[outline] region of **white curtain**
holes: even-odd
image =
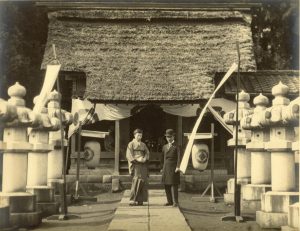
[[[99,120],[109,120],[113,121],[115,120],[119,120],[130,117],[131,115],[131,109],[135,106],[133,105],[124,105],[96,104],[95,111],[97,115]],[[73,115],[77,112],[79,116],[79,121],[83,121],[86,117],[89,110],[94,106],[89,100],[72,99],[72,107],[71,112]],[[68,137],[69,137],[75,132],[78,127],[78,126],[71,124],[69,128]]]
[[[163,109],[163,111],[169,114],[185,117],[193,117],[197,115],[197,110],[199,107],[199,105],[197,104],[191,105],[193,104],[189,104],[187,105],[163,105],[159,106]]]
[[[126,105],[122,104],[118,105],[108,104],[96,104],[95,111],[97,115],[99,120],[111,120],[109,121],[119,120],[130,117],[132,109],[136,105],[132,104]],[[212,113],[216,120],[218,120],[224,127],[224,128],[230,132],[232,132],[231,126],[226,125],[222,117],[212,107],[221,107],[223,111],[227,112],[234,110],[235,106],[235,102],[222,98],[212,99],[209,109]],[[185,117],[193,117],[197,115],[198,104],[188,104],[183,105],[163,105],[159,106],[163,109],[163,111],[169,114]],[[82,121],[86,118],[88,111],[94,106],[89,100],[72,99],[72,108],[71,112],[73,115],[77,112],[79,116],[79,120]],[[73,134],[77,127],[72,124],[69,128],[69,137]]]
[[[99,118],[99,120],[118,120],[130,117],[131,115],[131,111],[134,106],[135,105],[114,105],[106,104],[108,105],[102,104],[97,104],[95,110]]]
[[[185,105],[187,104],[183,105],[161,105],[161,109],[162,108],[164,112],[174,115],[186,117],[192,117],[197,116],[197,110],[199,107],[199,105],[197,104],[191,104]],[[210,104],[211,107],[221,107],[223,111],[227,112],[231,111],[235,109],[235,102],[222,98],[215,98],[214,100],[213,98]]]

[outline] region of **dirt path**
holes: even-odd
[[[43,231],[47,230],[52,231],[78,231],[82,230],[87,231],[104,231],[108,229],[108,226],[112,219],[114,215],[116,209],[122,197],[123,193],[112,193],[108,192],[97,195],[98,202],[84,202],[73,205],[68,207],[69,214],[79,215],[82,219],[75,219],[63,221],[51,221],[44,219],[43,222],[35,231]]]
[[[193,231],[226,231],[261,231],[260,227],[256,223],[254,220],[241,223],[232,222],[228,221],[224,222],[221,221],[221,217],[230,213],[234,211],[232,206],[227,206],[222,200],[218,203],[212,203],[204,201],[199,202],[192,200],[192,197],[200,196],[200,194],[195,194],[180,192],[179,196],[180,208],[188,223]],[[268,231],[272,231],[269,228]]]

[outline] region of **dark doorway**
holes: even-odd
[[[152,105],[148,105],[142,109],[139,113],[137,113],[130,118],[130,134],[132,134],[135,129],[139,128],[143,130],[143,142],[145,142],[150,150],[150,151],[155,152],[160,152],[164,141],[164,133],[166,126],[166,114],[159,106],[150,104]]]

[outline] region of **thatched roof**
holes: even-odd
[[[260,70],[256,72],[240,72],[240,89],[245,91],[250,94],[257,95],[261,93],[265,95],[271,95],[272,89],[275,85],[277,85],[280,81],[289,87],[289,96],[299,96],[299,89],[300,85],[299,80],[300,75],[299,74],[299,70]],[[236,85],[237,73],[233,73],[230,79],[224,84],[223,91],[224,93],[229,95],[236,94]],[[217,84],[226,73],[216,73],[216,78],[215,80]]]
[[[230,67],[232,63],[237,61],[236,40],[240,41],[241,67],[243,71],[255,70],[256,66],[254,61],[252,37],[249,21],[249,15],[236,11],[203,11],[141,10],[68,10],[49,13],[49,26],[47,46],[46,51],[50,51],[52,43],[56,44],[58,58],[62,64],[62,71],[74,71],[85,72],[87,76],[87,85],[85,95],[87,99],[105,102],[112,101],[195,101],[208,98],[214,89],[213,79],[215,72],[224,72]],[[52,59],[52,52],[45,53],[42,68]]]

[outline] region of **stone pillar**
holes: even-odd
[[[251,184],[244,185],[242,188],[242,210],[249,212],[255,212],[261,209],[261,195],[266,192],[271,190],[271,153],[264,149],[264,144],[270,140],[270,132],[269,127],[266,127],[269,121],[265,119],[265,115],[266,107],[269,102],[268,98],[261,94],[254,98],[253,102],[256,107],[254,109],[253,114],[243,118],[241,122],[242,129],[251,130],[251,142],[246,144],[246,149],[251,152]]]
[[[73,122],[73,117],[71,113],[64,111],[66,110],[61,110],[61,116],[59,109],[59,103],[61,95],[55,90],[49,94],[48,101],[48,114],[53,124],[57,124],[57,130],[49,132],[49,144],[53,145],[53,149],[48,154],[48,165],[47,178],[48,176],[47,182],[48,186],[53,186],[57,195],[59,190],[58,185],[63,180],[62,177],[64,160],[62,159],[64,158],[62,150],[67,145],[67,141],[65,138],[63,146],[61,144],[60,118],[62,118],[62,125],[63,127]],[[60,200],[59,196],[55,196],[57,202]],[[70,200],[70,196],[66,199]]]
[[[32,145],[28,141],[28,135],[27,131],[28,127],[32,126],[36,120],[35,116],[30,109],[25,107],[25,102],[23,99],[26,93],[26,89],[17,82],[17,83],[8,89],[8,94],[10,98],[7,102],[2,100],[0,103],[1,112],[0,113],[0,118],[4,125],[3,143],[1,149],[3,153],[3,176],[2,191],[0,194],[0,205],[9,205],[10,217],[10,221],[11,225],[25,228],[34,227],[40,224],[41,220],[41,213],[36,210],[36,196],[26,192],[27,174],[28,165],[27,160],[28,152],[32,150]]]
[[[60,126],[57,131],[53,131],[49,133],[49,143],[54,146],[54,148],[48,155],[48,185],[52,185],[53,182],[57,182],[57,180],[62,179],[63,159],[62,152],[61,139],[61,135]],[[50,118],[59,120],[59,102],[61,95],[56,91],[52,91],[54,92],[51,92],[48,98],[49,102],[48,103],[48,113],[50,117]],[[63,116],[62,114],[62,119],[64,119]]]
[[[299,201],[299,192],[295,192],[295,158],[292,149],[292,143],[295,138],[295,132],[291,122],[295,118],[299,119],[299,112],[291,110],[294,106],[290,104],[290,100],[286,96],[288,92],[288,87],[280,82],[280,83],[272,88],[272,94],[275,98],[272,102],[272,108],[267,109],[266,118],[270,120],[270,141],[265,144],[265,149],[271,152],[271,180],[272,190],[263,194],[262,193],[261,210],[256,212],[256,222],[263,228],[279,228],[288,224],[288,214],[289,206]]]
[[[36,195],[37,209],[42,212],[42,216],[45,217],[58,213],[58,204],[54,200],[54,188],[50,186],[47,186],[48,153],[53,149],[53,146],[49,144],[49,131],[59,129],[59,124],[55,120],[51,122],[49,117],[47,113],[47,109],[43,107],[41,114],[38,115],[38,125],[34,128],[32,130],[29,136],[29,142],[33,145],[32,151],[28,153],[28,163],[27,184],[26,191]],[[36,103],[37,97],[34,99],[34,103]]]
[[[293,124],[295,127],[295,139],[293,143],[292,144],[292,151],[294,152],[295,158],[295,178],[296,191],[299,192],[299,109],[300,99],[298,96],[298,98],[290,103],[289,107],[284,110],[284,112],[283,116],[286,120],[290,120]],[[288,225],[286,226],[282,226],[281,229],[283,231],[298,231],[300,227],[299,222],[299,214],[300,216],[299,209],[300,205],[299,202],[298,202],[289,206],[288,213]]]
[[[240,122],[243,117],[247,116],[253,112],[248,102],[250,98],[249,94],[243,91],[239,92],[239,101],[238,103],[239,107],[238,112],[235,110],[225,114],[224,117],[225,123],[229,125],[233,125],[233,138],[227,141],[228,146],[235,147],[236,127],[238,125],[238,149],[237,154],[238,158],[237,173],[237,180],[238,184],[243,185],[250,183],[251,171],[251,157],[250,153],[246,148],[246,143],[250,141],[251,135],[251,131],[245,130],[240,126]],[[225,203],[230,204],[234,204],[234,178],[230,178],[227,183],[227,193],[224,194],[224,199]],[[238,124],[236,124],[236,112],[238,115]]]

